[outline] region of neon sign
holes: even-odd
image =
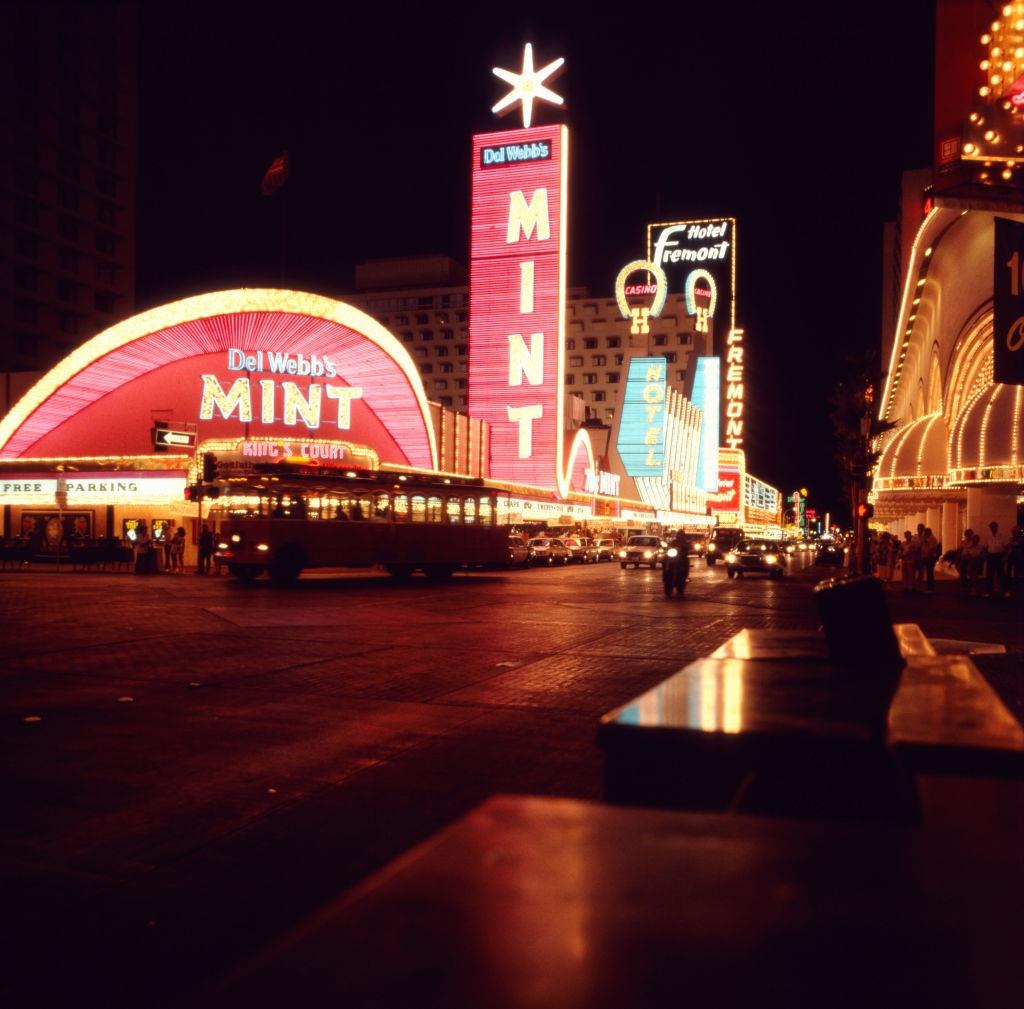
[[[476,135],[473,144],[468,414],[489,422],[491,433],[491,476],[546,488],[562,487],[564,334],[567,161],[568,130],[564,126]],[[483,167],[482,151],[513,146],[529,147],[543,143],[550,146],[550,157],[506,164],[501,171]]]
[[[623,409],[617,442],[617,449],[627,475],[634,478],[664,475],[666,377],[667,367],[664,357],[634,358],[630,360],[623,402]]]
[[[741,449],[744,441],[744,372],[745,368],[744,355],[744,329],[731,329],[727,339],[728,348],[726,355],[726,384],[725,388],[726,408],[726,426],[724,442],[731,449]]]
[[[692,395],[693,402],[703,413],[697,468],[697,486],[706,491],[718,491],[718,451],[720,427],[720,394],[721,360],[716,357],[698,357],[696,365]]]
[[[524,49],[522,71],[518,73],[496,67],[492,69],[492,73],[511,86],[511,91],[492,107],[492,113],[502,115],[508,113],[518,101],[522,105],[523,127],[527,129],[531,126],[533,101],[542,100],[561,107],[563,98],[545,86],[545,80],[557,78],[564,67],[564,58],[558,58],[539,70],[534,70],[532,43],[526,43]]]
[[[714,315],[717,302],[717,288],[713,277],[706,269],[694,269],[687,277],[685,284],[685,294],[688,314],[696,316],[696,332],[709,332],[709,319]]]
[[[632,319],[630,331],[632,335],[642,335],[650,332],[648,319],[660,317],[666,302],[668,290],[667,278],[663,269],[656,264],[643,260],[635,260],[626,264],[617,275],[614,288],[616,300],[621,316],[625,319]],[[633,274],[640,271],[647,271],[654,279],[654,283],[627,285],[626,280]],[[650,306],[630,306],[627,300],[627,296],[653,294],[654,300]]]

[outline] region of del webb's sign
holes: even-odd
[[[258,351],[250,353],[232,347],[228,351],[226,364],[228,372],[246,372],[233,380],[226,389],[216,375],[204,374],[199,420],[212,420],[216,411],[226,420],[237,414],[237,420],[243,423],[273,424],[276,420],[294,426],[301,422],[309,429],[318,429],[322,422],[335,424],[340,431],[351,428],[351,403],[363,396],[363,388],[328,382],[338,374],[336,366],[326,355]],[[297,383],[282,376],[293,376],[324,381],[307,381],[305,393]],[[262,374],[272,376],[264,378],[249,377]]]

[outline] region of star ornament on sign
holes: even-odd
[[[564,58],[558,58],[539,70],[534,70],[532,43],[525,43],[522,71],[517,73],[497,67],[493,68],[493,74],[511,86],[511,91],[491,108],[493,113],[503,115],[510,111],[516,102],[521,102],[524,128],[530,128],[534,101],[542,100],[561,107],[564,99],[544,85],[546,80],[556,78],[562,70],[565,62]]]

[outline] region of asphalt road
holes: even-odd
[[[0,999],[6,1006],[142,1007],[170,1005],[253,952],[372,871],[496,791],[601,798],[601,764],[594,740],[597,718],[746,627],[816,627],[811,588],[823,572],[796,561],[788,578],[727,581],[724,570],[697,564],[685,600],[663,598],[659,572],[598,566],[458,575],[449,584],[395,583],[383,575],[316,573],[287,591],[214,577],[0,571],[3,654],[0,729],[5,789],[0,854],[5,909]],[[958,600],[947,583],[935,598],[892,596],[896,619],[919,619],[927,633],[1024,643],[1010,603]]]

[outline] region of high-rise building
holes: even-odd
[[[0,366],[0,372],[46,370],[94,334],[134,312],[137,105],[136,101],[137,9],[132,3],[12,2],[0,1]]]
[[[466,409],[469,314],[468,286],[465,269],[449,258],[441,255],[369,261],[356,267],[356,293],[342,297],[376,318],[406,344],[419,369],[428,398],[463,413]],[[626,376],[626,363],[631,356],[663,356],[668,363],[667,378],[674,387],[687,390],[691,387],[695,357],[710,353],[704,334],[694,332],[694,319],[688,316],[683,295],[670,295],[660,318],[650,320],[649,333],[630,335],[630,322],[621,317],[614,297],[593,298],[582,287],[569,290],[566,309],[565,391],[578,397],[574,405],[580,418],[612,423],[619,393]]]

